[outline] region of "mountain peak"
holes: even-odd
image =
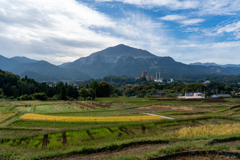
[[[22,63],[35,63],[39,61],[35,60],[22,56],[14,56],[16,57],[12,57],[11,59]]]
[[[156,57],[156,56],[145,50],[135,48],[128,46],[124,44],[119,44],[119,45],[112,47],[107,48],[101,51],[91,54],[89,57],[93,56],[94,57],[99,55],[103,56],[112,57],[118,57],[127,56],[131,56],[135,58],[149,58]]]

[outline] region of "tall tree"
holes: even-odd
[[[60,91],[60,99],[63,100],[67,100],[67,93],[66,88],[63,84]]]

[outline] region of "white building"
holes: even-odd
[[[205,98],[205,92],[185,92],[185,96],[180,96],[177,98],[190,99],[196,99]]]

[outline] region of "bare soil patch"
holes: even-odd
[[[199,155],[201,156],[193,156],[177,157],[172,159],[175,160],[231,160],[229,159],[233,160],[237,160],[239,158],[232,158],[222,155],[209,155],[203,156]]]
[[[10,102],[11,104],[16,105],[23,105],[23,104],[16,102]]]
[[[240,140],[234,140],[236,141],[222,142],[216,143],[213,145],[221,145],[234,146],[239,146],[240,144]]]
[[[51,160],[61,160],[59,159],[68,160],[100,160],[106,159],[117,156],[124,156],[137,155],[141,155],[146,153],[150,153],[160,148],[162,148],[166,146],[166,144],[154,144],[150,145],[143,145],[135,146],[123,149],[123,150],[108,152],[97,153],[93,154],[83,155],[74,155],[67,157],[54,158]]]

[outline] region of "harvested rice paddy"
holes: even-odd
[[[124,116],[106,117],[78,117],[60,116],[56,116],[44,115],[27,113],[19,118],[22,120],[26,120],[43,121],[47,121],[66,122],[120,122],[139,121],[144,121],[159,120],[164,119],[166,118],[157,115],[149,116]]]

